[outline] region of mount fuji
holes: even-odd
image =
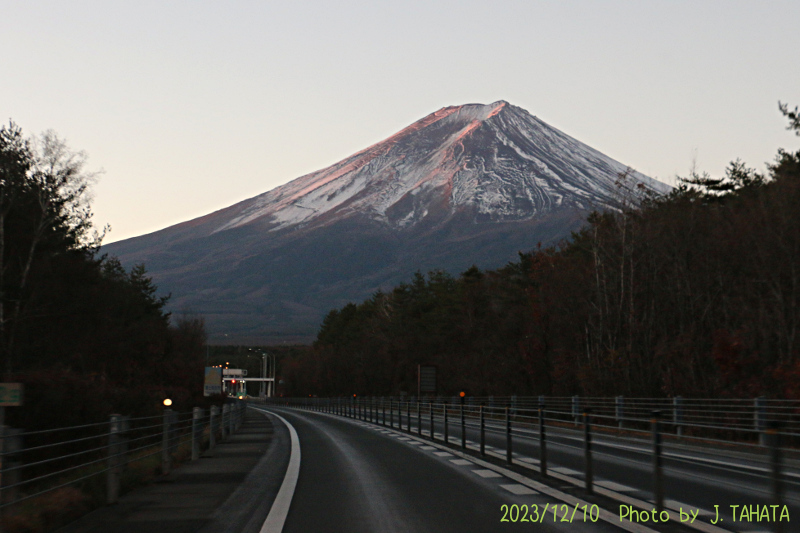
[[[188,311],[205,316],[211,342],[233,344],[311,341],[325,312],[353,301],[361,301],[376,291],[409,279],[414,272],[443,269],[456,274],[474,264],[482,268],[496,268],[516,258],[518,253],[568,237],[592,210],[614,209],[632,195],[669,192],[671,187],[632,170],[503,100],[488,105],[472,104],[442,108],[397,133],[333,165],[216,212],[150,234],[106,245],[102,251],[118,257],[127,266],[142,262],[161,290],[172,294],[170,308],[174,311]]]

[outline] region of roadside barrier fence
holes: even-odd
[[[197,460],[203,450],[211,449],[238,429],[243,420],[247,402],[237,400],[219,407],[214,406],[209,409],[195,408],[191,412],[181,413],[166,408],[161,415],[142,417],[131,417],[115,414],[107,421],[77,426],[35,431],[27,431],[3,426],[0,435],[0,520],[15,512],[18,506],[29,504],[36,505],[38,499],[60,489],[72,486],[84,487],[90,493],[104,493],[105,504],[113,504],[136,476],[132,471],[138,466],[151,473],[169,474],[176,460],[182,458]]]
[[[475,451],[487,456],[486,435],[494,435],[494,444],[503,443],[505,454],[492,454],[514,464],[514,441],[521,438],[538,448],[538,472],[548,477],[548,448],[570,448],[583,455],[585,491],[590,494],[594,491],[594,456],[614,454],[608,450],[620,449],[649,455],[651,460],[653,500],[658,512],[664,509],[664,457],[674,464],[724,470],[731,469],[727,459],[733,457],[746,462],[748,470],[763,486],[773,504],[782,505],[787,483],[800,490],[796,472],[787,480],[786,469],[800,470],[800,401],[765,399],[717,399],[596,397],[442,397],[353,397],[272,398],[253,400],[260,403],[317,411],[370,422],[467,449],[468,433],[476,440]],[[596,448],[602,438],[602,452]]]

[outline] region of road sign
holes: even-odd
[[[222,369],[218,367],[205,367],[204,396],[218,395],[222,393]]]
[[[23,406],[23,383],[0,383],[0,407],[15,406]]]
[[[426,393],[436,393],[436,367],[428,365],[418,365],[418,395]]]

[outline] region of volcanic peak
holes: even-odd
[[[445,107],[410,125],[394,135],[324,169],[298,178],[284,185],[232,207],[226,220],[222,220],[215,233],[259,221],[269,231],[292,226],[359,216],[397,227],[412,226],[434,212],[446,218],[460,209],[471,208],[483,218],[496,221],[531,218],[561,207],[587,209],[609,206],[618,192],[618,176],[623,173],[657,191],[663,192],[665,186],[626,167],[543,122],[523,109],[501,100],[488,105],[474,104]]]

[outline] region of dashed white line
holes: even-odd
[[[539,494],[538,492],[525,486],[521,484],[504,484],[499,486],[500,487],[516,495],[530,495]]]
[[[565,475],[571,476],[580,475],[580,472],[564,467],[560,467],[556,468],[552,468],[551,470]]]
[[[502,477],[502,475],[492,470],[484,469],[475,469],[477,470],[472,470],[472,472],[484,478],[497,478]],[[450,462],[455,462],[454,460]]]

